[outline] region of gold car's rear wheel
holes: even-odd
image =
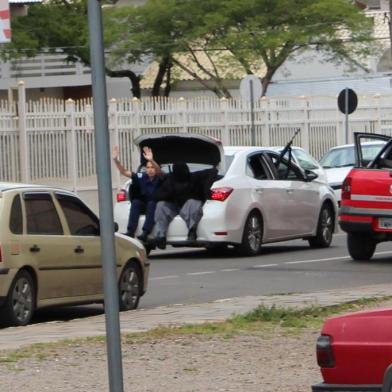
[[[139,303],[140,298],[142,291],[142,277],[139,266],[134,262],[129,262],[125,267],[121,274],[119,281],[119,305],[120,311],[124,311],[129,310],[136,309]]]
[[[13,281],[9,291],[5,305],[1,310],[2,322],[7,325],[21,326],[26,325],[31,321],[35,308],[35,286],[32,278],[29,272],[22,270],[16,276]]]

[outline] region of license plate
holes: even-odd
[[[387,229],[392,230],[392,218],[379,218],[378,223],[379,228],[382,229]]]

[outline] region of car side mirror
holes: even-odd
[[[310,182],[316,179],[317,177],[318,179],[318,174],[310,170],[305,170],[305,177],[307,182]]]

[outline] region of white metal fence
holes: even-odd
[[[0,102],[0,180],[47,184],[78,190],[96,189],[94,134],[92,100],[79,101],[48,99],[26,103],[24,86],[21,82],[19,86],[19,99],[17,103]],[[251,116],[249,104],[239,99],[224,99],[197,97],[190,99],[145,98],[141,100],[111,100],[108,105],[110,138],[112,146],[118,144],[121,150],[121,159],[127,167],[137,167],[139,156],[133,144],[133,138],[141,134],[189,132],[204,134],[220,139],[224,145],[251,145]],[[257,145],[285,145],[297,128],[302,129],[294,144],[307,148],[317,159],[332,146],[344,144],[345,117],[337,108],[336,97],[300,97],[296,98],[261,98],[255,105],[255,139]],[[377,96],[359,97],[358,109],[350,115],[349,128],[349,143],[354,131],[362,131],[392,134],[392,96]],[[123,181],[113,166],[113,182],[116,187]]]

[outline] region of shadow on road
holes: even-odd
[[[234,247],[229,247],[225,249],[208,250],[204,248],[177,248],[171,247],[166,250],[157,252],[153,250],[148,258],[157,260],[162,259],[206,259],[210,258],[219,259],[232,259],[251,258],[247,257],[241,256]],[[272,254],[292,252],[305,250],[310,248],[307,244],[301,245],[263,245],[258,256]]]

